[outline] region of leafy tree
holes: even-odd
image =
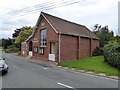
[[[18,47],[19,49],[21,47],[21,43],[25,41],[32,33],[33,32],[33,28],[31,26],[27,27],[29,26],[24,26],[23,28],[22,26],[20,33],[19,31],[19,35],[15,38],[15,42],[14,42]]]
[[[113,41],[109,41],[109,44],[105,45],[104,48],[104,61],[111,65],[111,66],[118,67],[116,68],[120,69],[120,43],[119,45],[120,42],[117,41],[118,39],[118,38],[118,37],[116,37],[115,38],[115,41],[111,40]],[[120,37],[119,39],[119,41],[120,39]],[[117,39],[116,41],[116,38]]]
[[[117,42],[120,46],[120,36],[116,36],[112,38],[111,39],[109,42],[109,43],[113,43]]]
[[[106,45],[111,39],[112,37],[113,39],[114,35],[113,31],[110,31],[107,25],[103,27],[101,25],[95,24],[97,25],[94,25],[93,31],[100,39],[100,47],[104,47],[104,45]]]
[[[17,38],[15,37],[19,36],[19,34],[21,30],[22,29],[17,29],[13,31],[15,32],[12,34],[13,39],[14,38]]]
[[[5,49],[7,49],[8,46],[12,45],[12,39],[9,38],[7,39],[4,38],[0,40],[0,46],[1,46]]]

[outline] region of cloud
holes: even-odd
[[[74,5],[58,8],[53,10],[54,14],[57,16],[59,16],[63,18],[71,21],[76,22],[80,24],[86,25],[90,30],[92,26],[96,24],[100,24],[104,26],[104,25],[108,25],[111,31],[112,29],[115,33],[116,35],[118,32],[117,33],[118,29],[118,12],[117,7],[118,9],[117,5],[118,7],[117,3],[118,5],[118,0],[98,0],[100,1],[96,0],[89,0],[88,2],[88,0],[84,2],[79,4],[79,3]],[[51,13],[52,14],[50,10],[49,13]]]
[[[117,14],[117,4],[119,0],[85,0],[85,1],[75,4],[67,6],[57,8],[46,11],[44,12],[47,12],[51,14],[62,18],[71,21],[81,24],[85,25],[89,28],[90,28],[95,24],[97,23],[103,25],[108,25],[110,28],[111,29],[115,31],[116,34],[117,32],[117,19],[118,21]],[[15,10],[31,6],[45,2],[52,1],[54,0],[21,0],[19,4],[17,0],[1,0],[0,7],[0,19],[1,17],[0,24],[0,31],[3,30],[4,33],[6,33],[6,37],[10,37],[12,36],[11,32],[12,34],[16,28],[19,28],[26,25],[30,26],[34,26],[36,23],[40,13],[41,12],[35,13],[30,12],[29,14],[24,16],[20,16],[10,17],[11,16],[7,13],[13,10]],[[2,35],[1,32],[0,32],[0,36]],[[60,0],[56,0],[58,1]],[[4,34],[3,36],[5,36]]]
[[[0,30],[0,38],[12,38],[13,30],[10,31],[6,30],[8,31]]]

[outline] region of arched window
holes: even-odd
[[[41,30],[40,35],[40,46],[42,47],[46,46],[46,29],[42,29],[44,30]]]

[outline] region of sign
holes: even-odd
[[[51,61],[55,61],[55,54],[49,54],[49,60]]]

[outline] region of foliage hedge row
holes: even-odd
[[[6,53],[10,53],[19,51],[19,49],[15,46],[17,45],[12,44],[14,45],[9,46],[5,51]]]
[[[120,69],[120,45],[117,44],[119,43],[110,43],[104,46],[104,58],[105,62],[109,64],[114,67],[118,67],[116,68]]]

